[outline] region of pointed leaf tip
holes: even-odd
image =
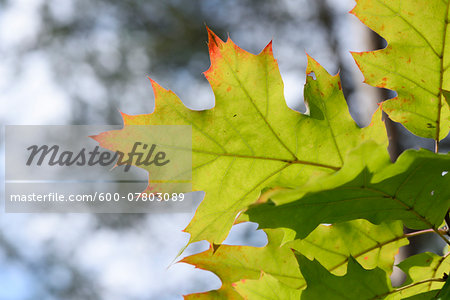
[[[151,78],[151,77],[147,76],[147,77],[150,81],[153,85],[154,80]]]
[[[211,57],[214,54],[212,53],[216,53],[218,49],[221,49],[224,43],[209,27],[206,27],[208,34],[208,44]]]
[[[119,111],[121,115],[122,120],[124,125],[129,125],[132,119],[136,117],[137,116],[130,115],[123,112]]]
[[[319,77],[324,76],[322,77],[328,76],[335,77],[339,77],[339,74],[335,75],[331,75],[325,68],[312,57],[307,53],[306,52],[307,58],[307,65],[306,74],[307,76],[313,73],[315,74],[316,78]]]
[[[99,135],[89,135],[91,136],[87,136],[90,138],[98,142],[99,142]]]
[[[308,75],[313,72],[314,72],[314,66],[319,66],[319,63],[307,53],[305,51],[305,53],[307,57],[307,63],[306,74]]]
[[[356,16],[355,9],[358,2],[358,0],[355,0],[356,4],[355,5],[348,13],[349,13]]]
[[[155,81],[149,77],[147,78],[150,80],[152,87],[155,98],[155,100],[156,102],[159,96],[160,96],[161,92],[171,92],[171,91],[164,88],[159,84]],[[156,105],[158,103],[155,103],[155,107]]]
[[[160,88],[162,87],[155,81],[151,78],[150,77],[146,77],[150,80],[153,90],[155,91],[155,89]]]
[[[148,77],[149,81],[150,80],[152,87],[155,98],[155,102],[160,90],[166,90],[160,86],[157,82],[152,79],[153,78]]]
[[[262,53],[266,53],[273,56],[273,41],[271,40],[266,46],[263,50]]]

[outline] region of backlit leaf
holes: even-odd
[[[293,229],[297,234],[297,238],[302,238],[309,234],[319,223],[331,223],[363,218],[375,224],[390,220],[402,220],[407,227],[415,229],[439,228],[450,205],[450,177],[447,172],[450,168],[450,155],[438,155],[425,150],[408,150],[399,157],[395,164],[391,163],[387,154],[379,149],[373,143],[366,143],[351,153],[348,164],[335,174],[296,189],[280,190],[270,198],[274,201],[252,207],[246,213],[251,221],[257,222],[263,228],[276,228],[283,227]]]
[[[372,269],[378,266],[389,274],[392,272],[395,256],[398,252],[400,247],[409,244],[403,233],[403,225],[399,221],[374,225],[365,220],[356,220],[352,221],[329,225],[321,225],[303,240],[295,240],[286,244],[310,259],[315,259],[321,263],[327,270],[336,275],[341,275],[345,274],[347,267],[347,263],[350,256],[354,257],[365,269]]]
[[[256,297],[258,290],[263,291],[267,289],[266,284],[277,285],[288,294],[297,295],[299,289],[304,289],[306,285],[302,275],[295,272],[299,269],[291,250],[292,248],[311,259],[314,258],[333,274],[342,275],[346,272],[348,259],[352,255],[365,269],[381,268],[391,274],[395,255],[400,247],[408,243],[403,233],[403,227],[401,222],[392,222],[376,226],[364,220],[357,220],[328,226],[322,225],[317,228],[307,237],[303,240],[289,241],[291,235],[280,230],[274,231],[268,231],[269,244],[262,248],[222,245],[214,253],[212,248],[200,254],[185,258],[183,261],[214,273],[222,279],[222,286],[220,290],[191,295],[187,297],[208,297],[220,299],[227,297],[236,297],[235,290],[239,292],[241,296]],[[281,261],[278,255],[284,255],[286,260],[290,255],[289,261]],[[287,279],[294,274],[295,280]],[[260,272],[265,272],[260,279]],[[239,280],[237,285],[232,283]],[[236,285],[242,288],[236,289]]]
[[[363,141],[373,140],[385,147],[387,139],[379,110],[375,113],[372,124],[366,128],[360,129],[350,116],[341,88],[339,76],[331,76],[315,61],[308,56],[307,79],[304,93],[309,109],[309,116],[292,110],[287,106],[283,94],[283,84],[270,44],[258,55],[251,54],[239,48],[230,40],[223,42],[209,30],[209,49],[212,67],[204,73],[210,83],[216,98],[215,108],[202,111],[194,111],[186,108],[174,93],[164,89],[152,80],[156,105],[154,114],[131,116],[123,114],[124,125],[192,125],[193,169],[192,178],[194,190],[204,190],[207,194],[185,231],[191,234],[190,242],[206,240],[218,245],[225,239],[238,214],[257,200],[263,188],[274,186],[298,186],[313,178],[335,172],[341,168],[348,151]],[[95,137],[102,147],[115,150],[119,142],[118,131],[109,131]],[[137,131],[134,140],[146,142],[146,136]]]
[[[295,289],[284,284],[272,276],[264,273],[259,280],[243,280],[234,284],[236,291],[241,295],[243,299],[248,300],[268,299],[275,300],[296,300],[300,299],[302,291],[298,289]]]
[[[340,300],[357,299],[362,300],[375,299],[379,296],[386,295],[393,290],[392,289],[389,278],[385,272],[378,268],[368,271],[361,267],[356,260],[350,257],[348,265],[348,269],[346,275],[342,276],[336,276],[330,273],[316,261],[311,261],[299,254],[299,262],[301,271],[307,282],[307,288],[301,293],[301,299],[309,300],[316,299],[327,299]],[[383,297],[378,298],[383,300]]]
[[[261,275],[262,271],[271,275],[284,284],[294,288],[299,287],[305,283],[300,273],[296,259],[291,249],[285,245],[281,244],[285,233],[281,230],[267,230],[268,240],[268,244],[264,247],[237,246],[229,245],[220,245],[215,252],[213,247],[204,252],[184,258],[181,262],[188,263],[194,265],[198,268],[204,269],[214,273],[222,280],[222,287],[218,290],[197,294],[188,295],[185,299],[241,299],[238,293],[233,289],[232,284],[243,279],[258,279]]]
[[[425,252],[427,253],[422,253],[409,257],[400,263],[398,266],[401,269],[407,274],[407,278],[405,282],[402,286],[406,286],[429,279],[442,279],[444,273],[448,273],[450,270],[450,256],[442,257],[433,253]],[[402,291],[398,293],[403,298],[404,298],[428,291],[440,289],[445,284],[442,282],[424,282],[426,283],[419,284],[408,289]]]
[[[388,46],[382,50],[352,54],[365,77],[365,82],[374,86],[395,90],[398,96],[382,103],[382,108],[393,120],[401,123],[416,135],[437,140],[443,139],[448,133],[450,128],[450,118],[449,104],[444,99],[442,90],[450,90],[450,48],[449,9],[450,1],[446,0],[357,0],[357,5],[352,11],[360,20],[387,40]]]

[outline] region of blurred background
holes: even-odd
[[[271,39],[284,82],[287,104],[293,109],[304,111],[302,91],[305,80],[306,51],[333,74],[340,72],[351,114],[361,127],[368,124],[377,102],[393,97],[395,93],[366,85],[349,52],[371,50],[385,47],[385,42],[347,12],[356,4],[351,0],[269,0],[151,1],[135,0],[0,0],[0,118],[2,125],[18,125],[121,124],[119,110],[129,114],[148,113],[153,110],[153,94],[147,76],[176,93],[189,108],[202,109],[214,107],[214,99],[210,86],[202,74],[209,66],[206,24],[224,40],[229,36],[242,48],[257,55]],[[188,240],[188,235],[181,231],[193,217],[192,213],[153,214],[0,214],[0,299],[182,299],[181,295],[220,287],[220,281],[212,274],[184,264],[170,264]],[[388,121],[388,131],[392,139],[390,150],[393,159],[406,148],[433,148],[433,141],[415,137],[400,126]],[[256,224],[242,224],[234,227],[225,243],[264,246],[265,234],[256,230]],[[408,251],[442,251],[443,245],[420,237]],[[187,248],[186,255],[207,249],[207,243],[197,243]],[[450,150],[447,142],[442,144],[441,152]]]

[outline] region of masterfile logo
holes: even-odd
[[[192,205],[187,206],[185,193],[191,192],[192,154],[192,135],[190,126],[128,126],[121,128],[113,126],[6,126],[5,159],[6,157],[5,208],[6,212],[141,212],[155,212],[159,203],[164,209],[171,208],[191,211]],[[105,132],[114,131],[124,143],[113,151],[105,148],[96,141],[96,137]]]
[[[82,148],[79,152],[75,153],[72,151],[60,151],[60,148],[57,144],[50,147],[47,145],[32,145],[26,149],[30,151],[30,155],[26,163],[27,166],[31,166],[36,158],[35,165],[40,166],[45,162],[50,166],[58,165],[61,166],[70,166],[74,165],[81,166],[93,166],[97,164],[103,166],[126,165],[125,172],[128,172],[133,163],[133,157],[136,157],[135,166],[149,166],[153,164],[156,166],[163,166],[170,162],[170,160],[166,158],[166,153],[163,151],[155,151],[157,145],[153,144],[150,146],[144,143],[139,142],[135,142],[130,153],[124,153],[120,151],[116,151],[113,155],[108,151],[100,151],[98,145],[91,151],[86,150],[86,148]],[[143,150],[138,149],[141,145]]]

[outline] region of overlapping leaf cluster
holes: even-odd
[[[205,252],[187,257],[181,261],[212,272],[221,279],[223,286],[218,290],[184,296],[187,299],[426,299],[442,297],[449,292],[443,276],[450,271],[449,258],[425,252],[409,258],[398,265],[409,277],[403,286],[393,288],[389,279],[398,249],[407,244],[409,237],[430,232],[448,242],[444,231],[439,229],[450,206],[450,155],[422,150],[407,150],[392,164],[387,153],[387,138],[381,118],[381,110],[375,111],[371,124],[365,128],[359,128],[351,118],[341,88],[339,76],[332,76],[309,55],[304,96],[308,111],[302,114],[287,108],[283,95],[283,84],[270,44],[257,56],[240,49],[230,39],[224,42],[208,29],[211,66],[205,73],[215,95],[215,108],[202,111],[193,111],[185,107],[175,94],[152,81],[156,102],[155,112],[148,115],[130,116],[123,114],[124,125],[191,125],[193,134],[193,186],[195,190],[204,190],[206,195],[185,231],[191,234],[190,243],[203,240],[209,241],[212,247]],[[397,91],[396,97],[383,103],[381,108],[394,120],[401,123],[415,134],[436,140],[436,151],[439,143],[449,132],[450,47],[449,0],[359,0],[352,13],[387,40],[389,46],[382,50],[353,54],[368,83]],[[244,221],[255,221],[268,235],[268,244],[263,248],[221,245],[233,224]],[[103,147],[115,150],[115,133],[110,131],[95,137]],[[420,231],[404,235],[403,226]]]

